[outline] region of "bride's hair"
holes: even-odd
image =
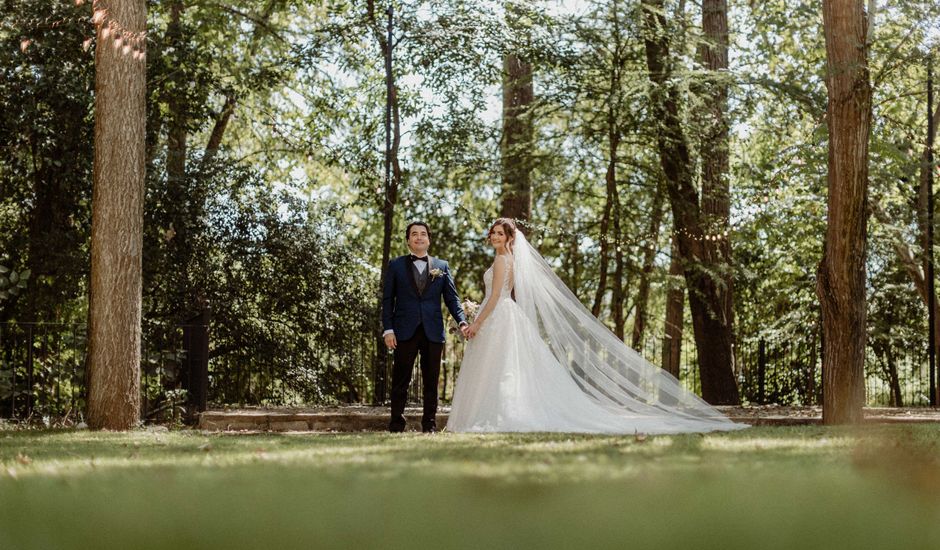
[[[488,233],[488,237],[492,235],[494,229],[498,226],[502,226],[502,227],[507,238],[506,248],[511,254],[513,250],[512,244],[515,238],[516,226],[513,220],[509,218],[497,218],[491,226]]]

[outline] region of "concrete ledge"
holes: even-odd
[[[252,409],[212,410],[200,414],[197,429],[209,431],[344,432],[386,431],[388,423],[388,408],[353,405],[347,407]],[[762,407],[717,407],[734,422],[750,424],[756,426],[783,426],[816,425],[822,423],[820,407],[791,407],[766,406]],[[922,408],[866,408],[866,423],[874,424],[915,423],[940,423],[940,409]],[[420,430],[421,409],[413,408],[405,412],[409,430]],[[437,416],[438,429],[446,427],[449,409],[443,407]]]

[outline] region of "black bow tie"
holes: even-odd
[[[423,257],[416,257],[418,256],[412,254],[410,257],[411,261],[415,262],[418,261],[422,261],[426,262],[428,261],[428,257],[427,256]]]

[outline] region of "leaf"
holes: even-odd
[[[32,270],[28,269],[19,274],[19,277],[23,280],[25,280],[29,279]]]
[[[2,265],[0,265],[0,274],[8,273],[10,271],[9,268],[6,267]]]

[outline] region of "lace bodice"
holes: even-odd
[[[501,292],[499,297],[502,299],[510,297],[513,286],[513,263],[509,256],[505,255],[501,255],[496,257],[494,264],[490,266],[484,274],[485,292],[484,302],[489,300],[493,289],[493,279],[495,262],[501,261],[504,262],[507,269],[505,275]]]

